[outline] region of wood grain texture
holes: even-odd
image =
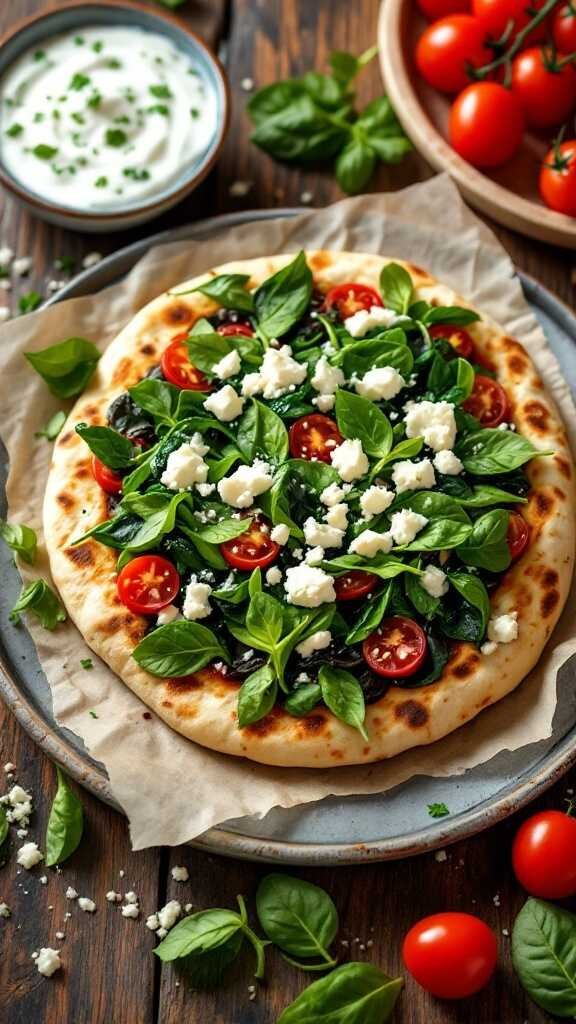
[[[270,950],[267,981],[250,1002],[248,991],[253,969],[252,953],[246,948],[223,988],[215,993],[190,993],[169,965],[161,969],[152,954],[155,938],[145,927],[145,916],[173,898],[196,907],[234,906],[237,892],[249,898],[252,916],[255,888],[268,868],[201,854],[188,848],[131,853],[125,819],[83,793],[87,822],[86,839],[59,876],[50,868],[48,886],[39,884],[42,867],[16,875],[14,843],[7,865],[0,869],[0,897],[14,910],[11,921],[0,920],[0,1019],[3,1024],[218,1024],[271,1024],[309,980]],[[234,0],[229,20],[224,0],[190,1],[184,9],[191,24],[214,44],[227,29],[226,51],[233,96],[231,129],[220,164],[202,188],[159,222],[122,235],[84,237],[67,233],[32,220],[9,200],[2,205],[0,242],[34,258],[33,274],[14,288],[16,294],[33,286],[43,295],[56,256],[67,254],[77,259],[93,249],[106,253],[152,231],[227,210],[299,204],[302,192],[311,192],[313,205],[321,206],[341,197],[329,172],[315,168],[304,171],[279,165],[249,144],[249,123],[244,111],[248,95],[240,85],[249,76],[259,87],[285,75],[322,67],[331,48],[361,52],[374,42],[378,0]],[[408,979],[394,1018],[396,1024],[542,1024],[547,1018],[525,998],[511,968],[507,934],[524,897],[512,878],[509,850],[518,815],[487,833],[451,847],[443,864],[428,855],[399,862],[357,868],[307,869],[297,873],[325,887],[334,897],[342,918],[338,949],[343,958],[370,959],[391,973],[401,970],[401,939],[410,925],[424,914],[443,909],[463,909],[478,914],[497,930],[501,952],[500,965],[492,985],[469,1002],[450,1004],[432,1000]],[[35,794],[38,809],[29,838],[41,841],[54,787],[53,769],[11,718],[0,707],[0,766],[10,759],[19,766],[18,780]],[[518,266],[535,276],[567,302],[573,303],[569,255],[492,225]],[[371,189],[394,190],[432,174],[423,157],[413,153],[400,167],[380,169]],[[61,947],[65,970],[48,981],[37,973],[29,954],[44,944]],[[143,914],[138,921],[127,920],[103,898],[108,888],[139,893]],[[14,19],[41,6],[40,0],[12,0],[0,5],[0,32]],[[65,900],[64,891],[69,884],[98,902],[96,915],[87,915]],[[378,67],[373,63],[359,83],[362,102],[381,92]],[[537,806],[561,806],[568,788],[576,786],[574,774],[557,784]],[[229,187],[237,179],[254,183],[244,199],[230,197]],[[189,868],[189,882],[175,883],[169,868],[184,864]],[[54,933],[62,929],[68,937],[59,944]],[[65,912],[73,917],[61,928]]]

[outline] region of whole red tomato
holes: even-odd
[[[537,813],[524,822],[515,836],[512,852],[513,868],[518,881],[531,895],[545,899],[560,899],[576,894],[576,820],[561,811],[550,810]]]
[[[491,58],[491,52],[485,45],[485,32],[480,22],[471,16],[464,14],[455,14],[444,18],[428,26],[418,41],[415,57],[417,66],[420,74],[428,84],[443,92],[454,93],[464,88],[470,81],[467,71],[468,66],[479,67],[489,62]]]
[[[449,119],[449,140],[456,152],[474,166],[482,168],[498,167],[510,159],[518,149],[523,135],[524,119],[520,103],[514,94],[503,86],[494,82],[477,82],[467,87],[457,98],[451,108]]]
[[[557,212],[576,217],[576,139],[566,141],[550,150],[547,154],[541,166],[539,181],[539,187],[541,195],[546,205]]]
[[[556,47],[560,52],[568,54],[576,51],[576,10],[568,4],[565,4],[554,12],[552,23],[552,33],[554,42]]]
[[[510,38],[514,38],[521,29],[525,28],[534,15],[544,4],[547,0],[472,0],[473,13],[482,23],[488,35],[494,40],[498,40],[512,23],[513,27]],[[529,45],[546,37],[546,25],[544,21],[531,32],[525,42]]]
[[[520,102],[528,123],[538,127],[542,127],[561,124],[568,119],[576,103],[576,72],[570,64],[561,64],[561,55],[557,56],[548,48],[533,47],[519,53],[512,62],[512,90]]]
[[[433,21],[451,14],[458,13],[469,13],[471,5],[471,0],[417,0],[418,7],[428,20]]]
[[[489,927],[477,917],[466,913],[446,912],[432,915],[421,920],[410,929],[403,943],[403,959],[408,970],[422,987],[436,997],[450,999],[460,999],[471,995],[486,985],[494,970],[497,958],[497,946],[495,936]]]

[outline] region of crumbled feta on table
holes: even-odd
[[[181,882],[185,882],[189,880],[189,873],[187,867],[183,866],[174,866],[171,870],[171,874],[174,881]]]
[[[28,870],[35,866],[43,860],[44,856],[38,848],[37,842],[30,842],[23,845],[19,850],[17,856],[17,863]]]
[[[94,913],[96,909],[96,905],[94,901],[89,898],[85,897],[78,897],[78,906],[85,912],[90,913]]]
[[[63,965],[59,954],[61,950],[56,950],[49,947],[41,947],[37,956],[33,957],[36,963],[37,969],[39,973],[46,977],[51,977]]]

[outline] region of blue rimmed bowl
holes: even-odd
[[[153,10],[132,0],[98,0],[94,2],[68,0],[56,8],[48,8],[16,23],[0,40],[0,78],[24,52],[43,46],[44,42],[55,35],[90,27],[134,27],[163,35],[179,49],[185,52],[197,67],[205,88],[214,97],[216,113],[212,131],[203,150],[186,164],[172,185],[157,195],[108,210],[92,210],[52,203],[17,180],[4,166],[0,154],[0,183],[32,213],[47,221],[72,230],[100,233],[127,229],[154,219],[174,206],[195,189],[211,170],[221,151],[229,121],[229,86],[223,67],[206,45],[184,22],[167,12]]]

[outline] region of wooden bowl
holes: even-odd
[[[447,171],[456,183],[465,199],[473,206],[506,226],[536,239],[569,248],[576,248],[576,219],[550,210],[541,201],[538,194],[538,164],[549,148],[549,137],[526,133],[521,148],[514,158],[502,167],[488,173],[477,170],[457,155],[447,142],[447,127],[450,99],[430,87],[417,75],[413,59],[416,42],[426,24],[412,0],[382,0],[378,29],[380,60],[386,91],[406,132],[420,153],[435,169]]]

